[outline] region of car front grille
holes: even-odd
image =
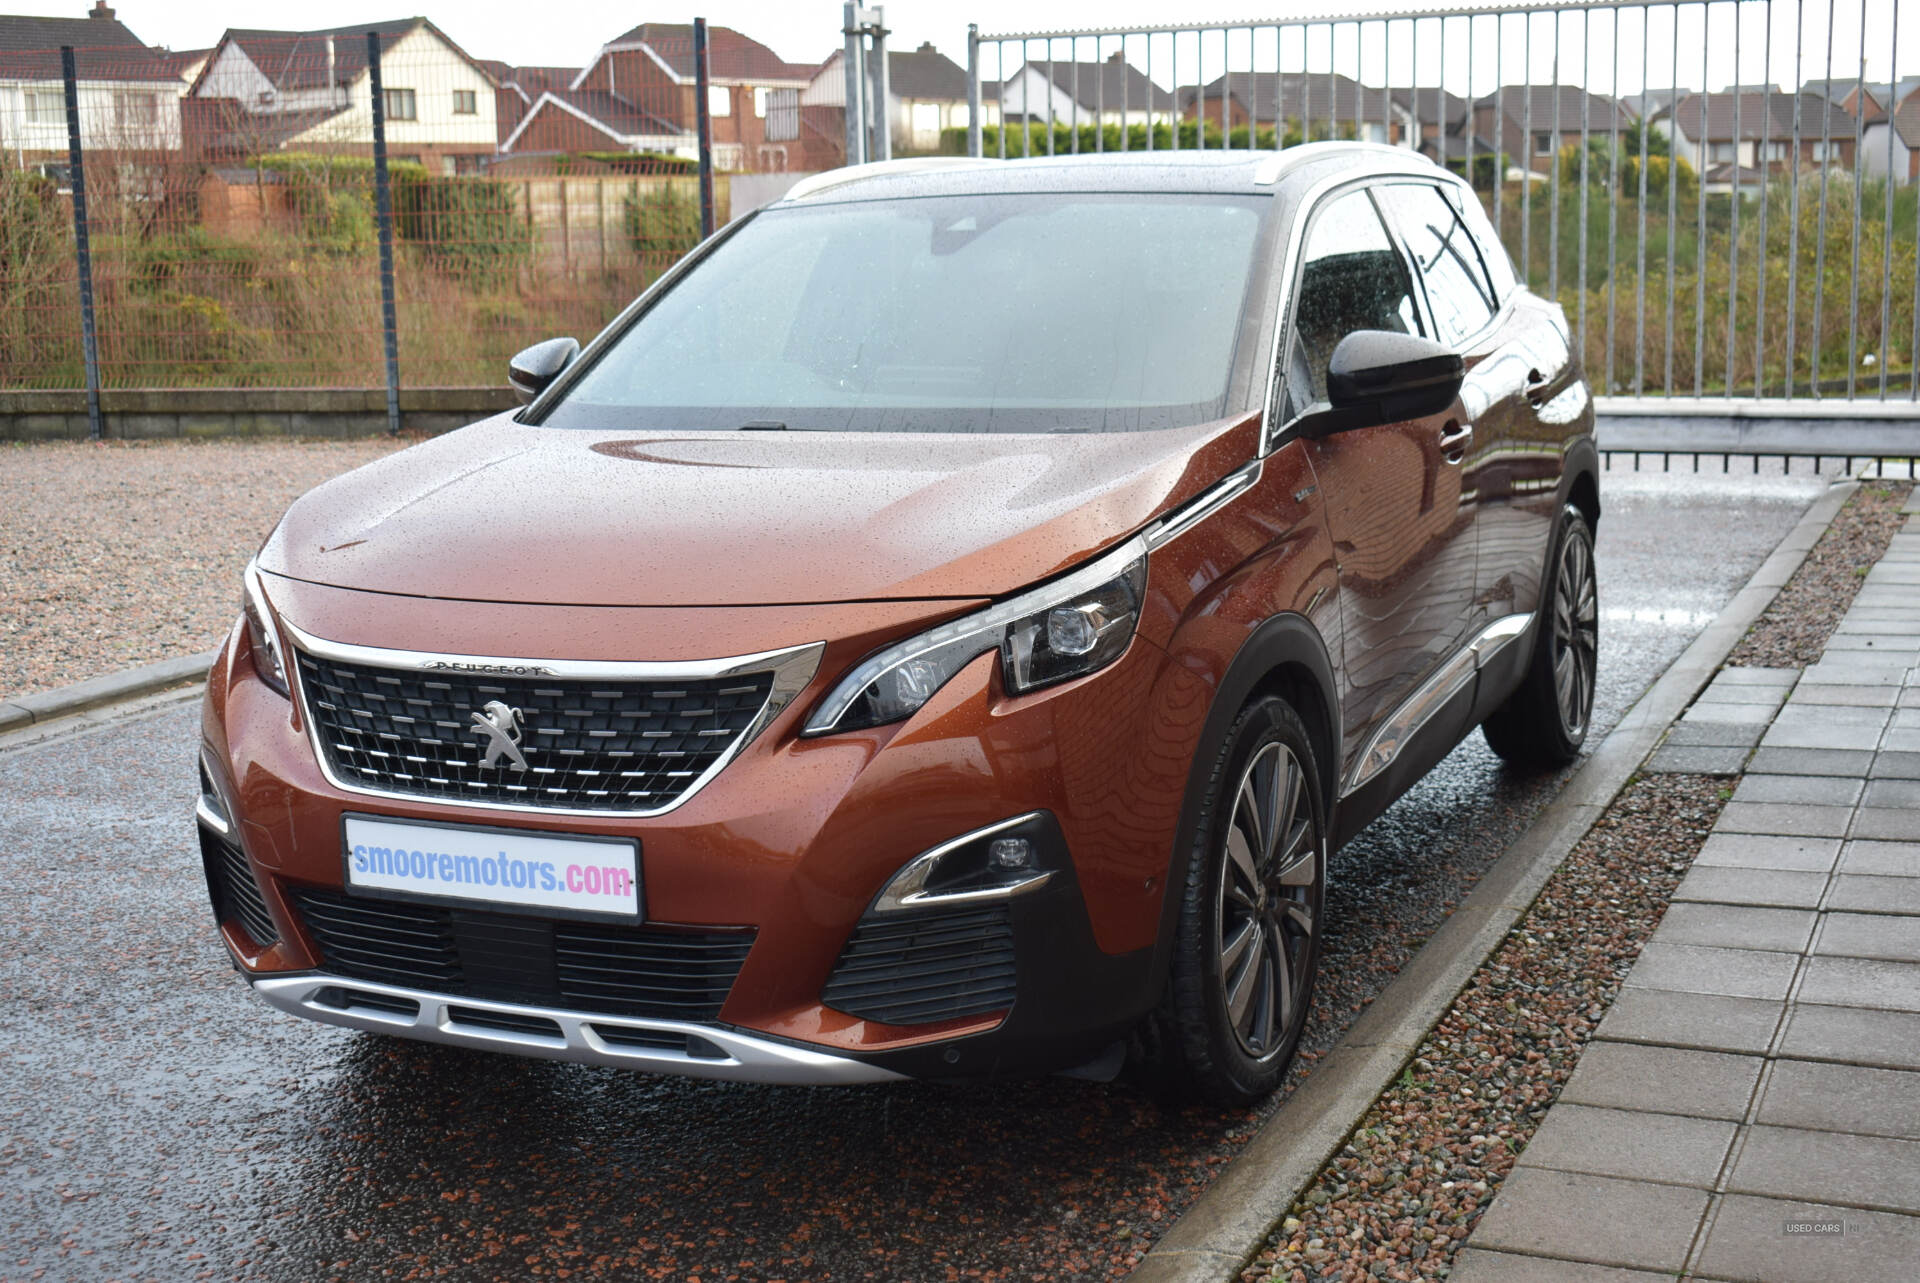
[[[715,1020],[753,942],[752,930],[681,930],[547,919],[410,902],[368,899],[316,888],[295,888],[290,895],[321,956],[321,969],[341,977],[486,1000],[645,1018],[705,1021]]]
[[[297,658],[305,707],[330,770],[344,784],[382,792],[449,801],[582,811],[653,812],[673,804],[734,747],[768,701],[774,674],[765,672],[692,680],[627,680],[528,678],[444,671],[412,671],[346,662],[299,652]],[[518,712],[518,748],[527,763],[522,769],[503,751],[491,766],[482,764],[493,739],[478,723],[495,703]]]
[[[217,922],[235,922],[256,945],[267,946],[276,943],[278,936],[259,885],[245,855],[233,837],[218,835],[202,824],[200,828],[204,864],[209,881]]]
[[[1010,1010],[1016,997],[1014,940],[1008,908],[1001,904],[990,908],[938,910],[908,914],[868,916],[857,926],[822,994],[823,1003],[850,1015],[894,1025],[923,1024]]]

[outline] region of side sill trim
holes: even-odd
[[[846,1085],[897,1080],[905,1076],[859,1060],[766,1039],[721,1026],[664,1020],[647,1020],[476,999],[314,973],[249,979],[252,986],[269,1005],[290,1014],[337,1026],[434,1042],[557,1060],[710,1079],[791,1085]],[[615,1043],[601,1036],[601,1030],[649,1035],[659,1038],[691,1037],[724,1053],[720,1057],[695,1056],[681,1050]],[[517,1032],[462,1020],[455,1009],[551,1023],[559,1029],[559,1036]],[[321,992],[329,989],[418,1004],[414,1015],[367,1006],[342,1006],[320,1001]]]
[[[1506,615],[1492,622],[1456,653],[1395,709],[1370,739],[1341,791],[1342,798],[1349,796],[1392,764],[1407,743],[1414,739],[1421,728],[1484,668],[1494,655],[1525,634],[1535,616],[1531,612]]]

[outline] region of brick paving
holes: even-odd
[[[1646,769],[1739,777],[1711,835],[1572,1076],[1457,1260],[1453,1283],[1567,1283],[1691,1278],[1779,1283],[1910,1281],[1920,1274],[1920,510],[1870,572],[1818,662],[1806,668],[1724,669],[1670,732]]]

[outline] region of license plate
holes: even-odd
[[[498,828],[411,823],[347,814],[343,819],[346,879],[349,888],[376,896],[540,910],[549,916],[611,918],[637,922],[643,914],[637,843],[631,840],[555,836]]]

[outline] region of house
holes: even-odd
[[[64,162],[69,142],[60,47],[73,46],[76,52],[76,84],[82,146],[88,150],[144,153],[179,149],[182,135],[177,74],[120,22],[104,3],[97,3],[88,17],[78,19],[0,16],[0,151],[21,167],[38,162]]]
[[[1473,103],[1473,132],[1484,141],[1496,145],[1509,164],[1543,176],[1552,173],[1555,156],[1556,130],[1558,146],[1579,145],[1583,124],[1590,135],[1609,135],[1616,125],[1624,132],[1635,118],[1620,101],[1570,85],[1505,86]]]
[[[603,46],[588,65],[563,88],[543,89],[499,148],[505,154],[561,154],[585,151],[659,152],[690,158],[698,157],[696,77],[692,24],[643,23]],[[782,171],[798,167],[800,94],[813,79],[816,67],[786,62],[764,44],[728,27],[708,26],[709,109],[716,167],[728,170]]]
[[[1436,159],[1441,155],[1442,139],[1448,159],[1464,158],[1472,141],[1472,104],[1466,99],[1436,87],[1422,88],[1394,88],[1389,91],[1396,108],[1404,119],[1409,134],[1417,120],[1420,140],[1416,149]],[[1492,146],[1476,147],[1477,152],[1492,153]]]
[[[1649,119],[1694,91],[1686,87],[1649,89],[1637,94],[1623,95],[1619,101],[1638,119]]]
[[[1675,156],[1686,161],[1708,181],[1706,172],[1718,166],[1735,165],[1769,172],[1790,171],[1831,160],[1846,167],[1853,164],[1855,120],[1837,103],[1810,91],[1794,94],[1770,88],[1738,92],[1700,93],[1686,95],[1651,121],[1649,126],[1669,138]],[[1791,152],[1796,109],[1800,115],[1800,150],[1797,162]]]
[[[1015,124],[1023,117],[1029,122],[1136,125],[1171,123],[1177,108],[1175,95],[1157,85],[1116,51],[1105,62],[1028,61],[1000,85],[998,97],[1004,121]]]
[[[201,151],[212,157],[243,157],[271,151],[348,150],[364,154],[373,144],[367,40],[370,31],[379,37],[387,147],[390,159],[417,161],[441,173],[472,172],[497,149],[496,86],[488,72],[427,19],[415,18],[306,31],[231,29],[222,36],[189,92],[199,110],[191,117]]]
[[[480,64],[496,82],[496,124],[497,142],[504,144],[541,94],[550,90],[565,89],[584,69],[577,67],[547,67],[515,66],[500,61],[482,59]]]
[[[167,71],[179,79],[179,96],[185,97],[211,57],[213,49],[203,49],[176,51],[155,49],[155,55]]]
[[[1352,121],[1361,140],[1398,143],[1407,136],[1411,124],[1388,90],[1370,87],[1342,74],[1246,72],[1222,76],[1204,85],[1182,87],[1178,95],[1182,120],[1205,119],[1210,125],[1231,130],[1256,122],[1263,127],[1279,122],[1305,128],[1310,122],[1317,131],[1330,119],[1343,129]]]
[[[1920,87],[1914,87],[1898,100],[1890,116],[1866,127],[1863,140],[1862,166],[1868,174],[1879,176],[1889,173],[1889,147],[1891,143],[1891,171],[1897,184],[1905,185],[1920,180]]]
[[[943,129],[966,127],[970,123],[967,73],[928,42],[913,51],[888,51],[888,118],[893,152],[897,155],[938,152]],[[799,98],[803,135],[820,137],[826,145],[805,168],[818,169],[844,164],[845,141],[844,130],[845,92],[844,51],[835,51],[819,68]],[[982,125],[998,123],[998,85],[982,83]]]

